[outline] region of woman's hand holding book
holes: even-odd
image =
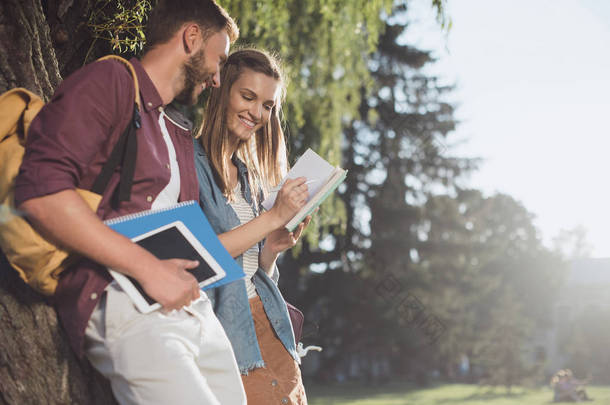
[[[284,226],[287,222],[291,220],[298,211],[306,204],[308,196],[308,188],[305,177],[300,177],[295,179],[287,179],[278,193],[275,203],[270,211],[277,219],[277,228]]]

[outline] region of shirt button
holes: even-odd
[[[147,202],[152,202],[153,198],[153,197],[149,195],[149,196],[146,197]]]
[[[285,397],[281,400],[282,404],[288,404],[289,401],[287,397]]]
[[[171,167],[169,163],[167,165],[166,163],[166,168],[169,169],[171,168],[169,167]]]
[[[161,112],[163,112],[163,108],[161,105],[159,108],[158,106],[158,111]]]
[[[277,387],[278,382],[277,384],[277,380],[272,380],[271,383],[271,385],[275,387],[276,385]]]
[[[152,105],[152,102],[147,102],[147,105],[149,108],[152,107],[153,103]]]
[[[97,292],[96,294],[95,292],[91,294],[90,297],[91,300],[96,300],[98,295],[97,296]]]

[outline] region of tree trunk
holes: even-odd
[[[55,310],[39,295],[22,282],[0,253],[0,404],[115,404],[108,382],[95,371],[87,361],[79,361],[69,347],[65,333],[59,324]],[[86,33],[85,17],[93,1],[52,0],[46,1],[44,11],[40,0],[0,0],[0,93],[14,87],[25,87],[48,100],[61,80],[60,70],[64,75],[81,64],[91,39]],[[65,59],[58,61],[57,55]]]
[[[56,314],[52,306],[48,305],[44,298],[23,283],[16,273],[8,264],[2,255],[0,263],[0,405],[41,404],[115,404],[108,382],[96,372],[92,368],[87,361],[79,361],[69,347],[65,333],[58,323]]]
[[[40,0],[3,0],[0,4],[0,90],[4,91],[14,87],[24,87],[48,100],[61,79],[53,46],[51,41],[49,28],[42,10]]]

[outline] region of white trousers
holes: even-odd
[[[110,380],[114,396],[121,405],[131,404],[230,405],[246,405],[246,398],[237,364],[230,343],[205,294],[188,308],[166,314],[159,311],[144,315],[135,308],[130,299],[114,282],[108,288],[93,313],[86,329],[85,352],[92,365],[103,375]]]

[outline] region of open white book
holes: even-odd
[[[301,156],[282,181],[278,190],[286,179],[292,179],[300,177],[307,177],[307,182],[309,195],[306,203],[302,208],[284,227],[291,232],[327,198],[344,180],[348,171],[338,167],[334,167],[312,150],[307,148],[307,151]],[[265,209],[269,210],[273,207],[278,191],[274,191],[264,200],[262,204]]]

